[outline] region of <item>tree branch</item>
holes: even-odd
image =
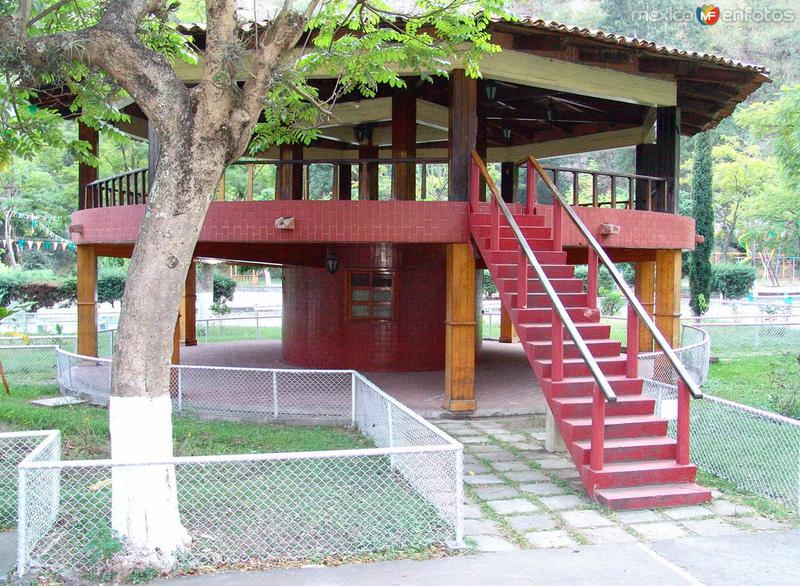
[[[53,13],[56,12],[69,3],[75,0],[59,0],[59,1],[45,9],[35,16],[28,20],[27,24],[28,28],[40,20]]]

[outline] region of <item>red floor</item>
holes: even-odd
[[[476,397],[478,408],[474,415],[481,416],[544,413],[545,402],[520,343],[504,344],[489,341],[483,343],[476,370]],[[182,363],[191,365],[294,368],[281,360],[281,346],[278,340],[253,341],[218,343],[182,348]],[[444,395],[444,371],[427,372],[369,372],[363,373],[382,389],[423,416],[432,417],[444,413],[441,407]]]

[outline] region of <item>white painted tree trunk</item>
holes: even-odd
[[[175,565],[178,554],[190,545],[191,539],[180,520],[178,507],[175,470],[172,465],[114,466],[112,474],[112,530],[125,540],[125,556],[132,566],[143,566],[167,569]],[[166,461],[173,456],[172,425],[172,408],[169,394],[155,397],[139,396],[128,397],[110,396],[109,412],[113,459],[117,462]]]

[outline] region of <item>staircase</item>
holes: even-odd
[[[696,466],[688,462],[688,425],[686,431],[685,464],[679,464],[678,443],[667,435],[667,420],[654,415],[655,401],[642,395],[643,379],[628,375],[627,360],[620,343],[610,338],[610,326],[599,323],[600,313],[583,289],[583,281],[574,277],[574,266],[567,264],[565,252],[555,251],[553,230],[545,224],[545,216],[524,212],[521,206],[509,206],[516,210],[513,216],[529,246],[616,396],[616,401],[604,403],[596,387],[597,382],[566,330],[563,334],[563,375],[553,378],[553,312],[551,302],[541,281],[533,276],[527,279],[527,304],[520,308],[517,293],[521,262],[520,246],[509,225],[501,215],[495,248],[491,246],[491,217],[489,204],[473,205],[470,223],[473,238],[490,273],[538,380],[565,443],[589,494],[594,500],[613,509],[630,509],[698,504],[711,499],[710,491],[694,483]],[[599,408],[604,425],[597,445],[603,446],[602,457],[592,458],[593,410]],[[688,423],[688,397],[685,417]]]

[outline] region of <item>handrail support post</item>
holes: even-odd
[[[559,316],[555,309],[552,310],[552,332],[551,336],[552,340],[551,367],[551,381],[556,382],[563,380],[564,358],[564,346],[563,325]]]
[[[627,314],[626,352],[626,376],[629,378],[636,378],[638,374],[639,335],[639,320],[637,315],[633,306],[629,304]]]
[[[676,430],[677,450],[677,455],[676,460],[678,465],[688,465],[690,458],[690,396],[688,387],[685,382],[679,376],[678,381],[678,406]]]
[[[593,384],[592,401],[591,443],[590,456],[590,466],[592,471],[598,472],[602,470],[604,466],[605,415],[605,400],[597,384]]]
[[[528,294],[528,261],[524,251],[520,246],[518,257],[517,266],[517,309],[523,309],[527,308]]]
[[[597,252],[590,246],[587,247],[587,306],[592,309],[597,309],[598,270],[599,266]]]

